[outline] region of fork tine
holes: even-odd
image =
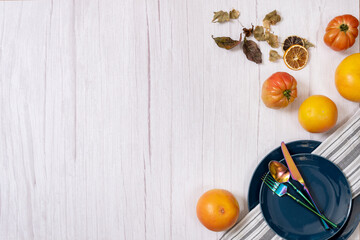
[[[271,174],[266,174],[266,178],[274,182],[276,182],[274,178],[273,178]]]
[[[265,173],[262,177],[261,179],[268,179],[269,178],[268,173]]]
[[[263,180],[261,181],[266,181],[270,183],[272,183],[271,180],[270,182],[266,174],[261,178]],[[274,184],[270,184],[272,185]]]
[[[277,190],[272,186],[268,184],[268,183],[264,181],[265,184],[269,187],[271,191],[275,192]]]
[[[275,191],[277,187],[274,183],[267,180],[264,181],[264,182],[271,186]]]
[[[268,176],[267,179],[272,182],[277,186],[278,186],[280,185],[281,184],[276,181],[270,176]]]
[[[278,183],[270,178],[272,177],[268,175],[265,175],[265,177],[263,179],[268,181],[272,183]]]
[[[274,190],[275,192],[276,190],[280,184],[281,183],[279,183],[272,178],[272,176],[267,173],[265,173],[262,178],[262,179],[265,183],[265,180]]]
[[[261,180],[273,191],[276,191],[277,186],[275,186],[272,182],[268,181],[266,178]]]

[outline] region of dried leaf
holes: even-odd
[[[234,9],[230,11],[229,16],[230,14],[230,19],[235,19],[239,18],[240,14],[241,13],[237,10]]]
[[[272,62],[276,62],[277,60],[282,58],[278,53],[278,52],[274,50],[270,50],[269,55],[269,61]]]
[[[261,51],[255,42],[251,40],[248,40],[245,38],[243,46],[243,51],[246,56],[248,60],[252,61],[258,64],[261,63],[262,63],[262,55]]]
[[[267,14],[263,20],[263,26],[268,29],[270,28],[270,25],[274,25],[281,20],[281,19],[280,15],[278,15],[276,10],[273,11]]]
[[[216,12],[214,12],[214,16],[212,22],[218,22],[220,23],[225,22],[230,20],[230,17],[228,12],[220,11]]]
[[[274,48],[278,48],[279,47],[278,36],[271,33],[269,33],[269,38],[267,40],[268,44],[272,47]]]
[[[252,34],[254,30],[254,26],[252,24],[252,28],[248,28],[247,30],[247,28],[243,28],[243,33],[244,33],[246,37],[250,37]]]
[[[270,38],[270,34],[272,34],[268,31],[265,31],[264,40],[266,41]]]
[[[261,26],[256,26],[254,32],[253,31],[255,39],[259,41],[264,41],[266,40],[264,32],[264,28]]]
[[[240,35],[240,39],[238,40],[234,40],[229,37],[218,37],[214,38],[212,35],[212,37],[217,45],[221,48],[224,48],[228,50],[231,49],[240,44],[242,37],[241,33]]]
[[[303,38],[304,43],[304,47],[307,49],[311,47],[315,47],[316,46],[307,40],[308,39]]]

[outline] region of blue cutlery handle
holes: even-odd
[[[315,209],[316,209],[312,202],[306,197],[305,197],[301,191],[299,190],[289,181],[288,183],[292,186],[294,190],[296,190],[298,194],[300,194],[303,199],[307,201],[308,204],[309,202],[310,206],[311,206]]]
[[[307,187],[305,185],[304,188],[311,200],[313,204],[313,207],[314,205],[316,210],[320,215],[321,213],[315,203]],[[323,219],[321,219],[322,222],[326,230],[330,228],[329,227]]]
[[[325,222],[325,221],[329,223],[332,227],[337,228],[338,228],[337,225],[332,222],[322,215],[321,215],[315,211],[310,207],[306,205],[306,204],[299,200],[295,197],[288,193],[285,193],[298,203],[305,207],[309,210],[311,211],[319,217]]]

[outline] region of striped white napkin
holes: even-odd
[[[360,109],[345,124],[338,129],[313,151],[313,153],[324,157],[334,162],[344,173],[351,187],[352,193],[354,198],[360,194]],[[243,219],[221,237],[221,240],[247,240],[245,239],[254,240],[256,239],[261,240],[276,240],[281,239],[267,224],[261,212],[260,205],[257,205],[254,209],[247,214]]]

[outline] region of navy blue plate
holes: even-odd
[[[249,211],[251,210],[259,204],[259,194],[261,186],[261,181],[258,180],[268,171],[268,163],[272,160],[279,160],[283,159],[283,155],[280,147],[278,147],[272,151],[261,160],[254,172],[249,186],[248,197],[248,207]],[[348,239],[351,235],[356,229],[360,221],[360,196],[359,196],[352,200],[352,209],[348,220],[344,227],[334,236],[330,239],[344,240]],[[316,149],[322,142],[311,140],[300,140],[287,143],[286,145],[289,151],[292,155],[300,153],[310,153]]]
[[[335,235],[345,224],[349,216],[351,208],[352,198],[351,190],[346,178],[342,172],[335,164],[320,156],[306,153],[302,154],[297,154],[292,156],[307,185],[311,192],[314,200],[317,204],[321,212],[333,222],[338,225],[339,229],[333,229],[325,230],[321,222],[317,216],[287,196],[279,197],[272,192],[267,186],[263,184],[260,190],[260,204],[263,215],[269,226],[282,238],[296,240],[323,240],[328,239]],[[296,192],[289,188],[288,190],[294,195],[301,199]],[[286,164],[284,160],[281,161]]]
[[[349,218],[347,222],[343,227],[336,235],[331,238],[331,240],[345,240],[349,238],[356,229],[360,221],[360,195],[352,200],[352,209]]]

